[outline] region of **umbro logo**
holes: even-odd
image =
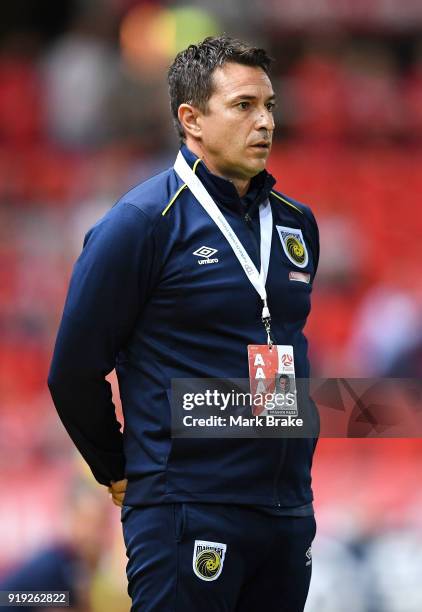
[[[209,264],[218,263],[218,258],[212,258],[213,254],[214,256],[219,250],[204,246],[201,246],[200,248],[193,252],[193,255],[204,259],[198,259],[198,264],[202,265]]]
[[[312,547],[310,546],[307,550],[305,554],[306,561],[305,565],[307,566],[311,565],[312,561]]]
[[[211,248],[210,247],[202,246],[194,252],[193,251],[193,255],[200,257],[204,257],[209,258],[213,255],[219,250]]]

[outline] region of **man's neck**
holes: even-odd
[[[237,190],[239,197],[245,196],[249,188],[251,180],[249,177],[245,179],[234,176],[229,176],[218,168],[203,149],[199,143],[194,142],[190,142],[185,144],[190,150],[193,153],[201,159],[211,173],[230,181]]]

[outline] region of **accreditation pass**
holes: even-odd
[[[248,345],[249,378],[252,401],[252,414],[256,416],[260,415],[265,416],[269,415],[286,416],[290,415],[294,416],[298,414],[293,345]]]

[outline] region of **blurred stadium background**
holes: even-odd
[[[0,585],[17,585],[22,576],[32,588],[71,588],[79,596],[74,608],[82,612],[121,612],[129,608],[118,510],[78,459],[54,411],[46,386],[49,362],[72,265],[89,226],[129,187],[172,163],[178,145],[170,121],[165,78],[166,68],[177,51],[209,34],[225,32],[265,46],[276,60],[272,79],[278,95],[278,129],[270,169],[279,178],[278,189],[312,206],[320,224],[322,252],[311,321],[308,326],[314,376],[420,376],[422,371],[421,278],[422,208],[422,4],[416,0],[203,0],[193,3],[121,0],[16,0],[0,5],[0,255]],[[314,576],[306,612],[420,612],[422,608],[422,440],[330,440],[320,440],[315,459],[314,482],[319,528],[314,548]]]

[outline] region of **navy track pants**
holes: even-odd
[[[131,612],[258,612],[263,609],[267,612],[303,612],[310,584],[312,563],[310,547],[316,532],[315,517],[271,516],[249,506],[189,503],[176,503],[144,507],[123,506],[122,511],[122,524],[128,559],[127,568],[128,592],[132,600]]]

